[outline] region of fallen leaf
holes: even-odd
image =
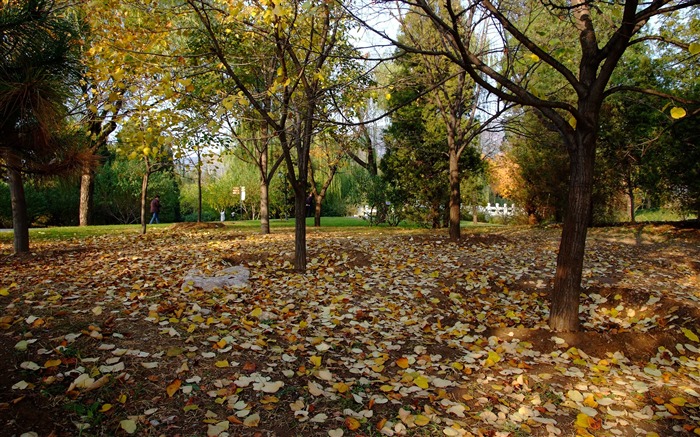
[[[402,357],[396,360],[396,362],[397,366],[403,369],[405,369],[409,367],[409,363],[407,358],[406,357]]]
[[[120,427],[129,434],[133,434],[136,430],[137,429],[137,425],[135,421],[130,419],[120,420]]]
[[[260,421],[260,416],[257,414],[253,414],[248,416],[244,419],[243,425],[247,427],[256,427],[259,425]]]
[[[346,417],[344,422],[346,427],[350,430],[354,431],[360,428],[361,424],[358,420],[352,417]]]
[[[179,379],[175,379],[172,383],[167,386],[166,391],[168,395],[168,397],[172,397],[178,390],[183,382]]]

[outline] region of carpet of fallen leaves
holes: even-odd
[[[521,436],[530,435],[659,436],[700,434],[700,231],[661,226],[590,229],[583,281],[585,292],[580,309],[582,332],[556,335],[547,328],[547,294],[554,274],[559,229],[501,228],[466,232],[460,243],[450,243],[442,232],[416,231],[308,229],[309,270],[305,275],[292,272],[293,234],[282,230],[266,236],[243,232],[230,226],[217,229],[173,228],[150,230],[147,235],[123,234],[71,240],[33,242],[33,255],[15,258],[8,243],[0,246],[0,421],[4,435],[27,436],[101,435],[204,436]],[[183,279],[193,268],[210,275],[237,264],[250,270],[249,286],[203,291]]]

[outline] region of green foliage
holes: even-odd
[[[140,220],[140,197],[144,166],[143,162],[121,158],[117,158],[103,166],[96,176],[95,201],[96,211],[95,224],[136,223]],[[158,193],[161,200],[162,209],[159,215],[161,222],[171,222],[180,220],[179,188],[172,173],[168,171],[151,174],[149,185],[148,201]]]
[[[539,222],[545,220],[561,221],[566,203],[566,197],[568,181],[568,157],[558,134],[544,129],[532,112],[528,112],[516,118],[521,130],[518,135],[507,135],[506,155],[509,162],[515,164],[516,172],[514,185],[511,189],[508,198],[524,209],[533,222]]]
[[[49,226],[68,226],[78,224],[77,209],[79,194],[77,186],[72,180],[52,179],[43,181],[30,181],[25,184],[25,193],[27,204],[27,208],[30,225],[34,227]],[[0,227],[12,228],[12,214],[9,187],[4,181],[0,186]]]

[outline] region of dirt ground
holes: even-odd
[[[659,224],[590,229],[580,305],[581,332],[553,333],[547,326],[548,306],[560,230],[522,227],[467,229],[459,243],[448,242],[445,232],[368,229],[349,232],[309,229],[307,274],[293,273],[293,235],[281,231],[265,236],[226,227],[173,227],[140,235],[116,235],[78,240],[33,242],[33,255],[19,258],[9,255],[11,246],[0,246],[0,424],[6,436],[138,435],[169,436],[312,436],[443,435],[454,436],[639,435],[700,435],[700,231],[690,228]],[[250,272],[248,286],[203,291],[182,279],[195,269],[205,277],[239,264]]]

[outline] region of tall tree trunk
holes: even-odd
[[[147,201],[147,191],[149,179],[150,172],[146,171],[143,176],[142,180],[141,197],[141,216],[142,234],[146,234],[147,222],[147,206],[149,205]]]
[[[8,181],[10,192],[12,213],[13,225],[13,242],[15,254],[24,254],[29,253],[29,221],[21,171],[21,161],[18,156],[11,151],[6,152],[6,160],[8,167]]]
[[[628,171],[627,178],[627,192],[629,212],[629,220],[632,224],[636,223],[635,212],[635,203],[634,188],[632,183],[632,179]]]
[[[452,241],[456,241],[460,239],[461,235],[460,225],[461,217],[461,210],[460,177],[459,173],[458,158],[455,148],[450,146],[449,159],[449,184],[450,188],[449,209],[449,236]]]
[[[314,221],[314,227],[320,227],[321,225],[321,208],[322,198],[319,194],[319,196],[315,196],[315,200]]]
[[[202,222],[202,169],[201,154],[201,150],[197,146],[197,176],[198,198],[198,205],[197,222],[200,223]]]
[[[306,208],[305,204],[306,196],[304,188],[305,183],[299,187],[295,187],[295,243],[294,266],[296,272],[305,272],[307,263],[306,256]]]
[[[570,155],[570,174],[568,202],[557,259],[557,264],[551,301],[549,324],[554,332],[574,332],[578,330],[579,324],[579,306],[584,254],[591,203],[596,140],[595,135],[592,131],[586,134],[581,133],[581,139]]]
[[[261,234],[270,234],[269,209],[269,188],[268,181],[263,176],[260,183],[260,212],[261,230]]]
[[[79,226],[87,226],[92,224],[93,213],[95,172],[91,163],[87,162],[82,165],[82,169],[80,187],[79,216]]]

